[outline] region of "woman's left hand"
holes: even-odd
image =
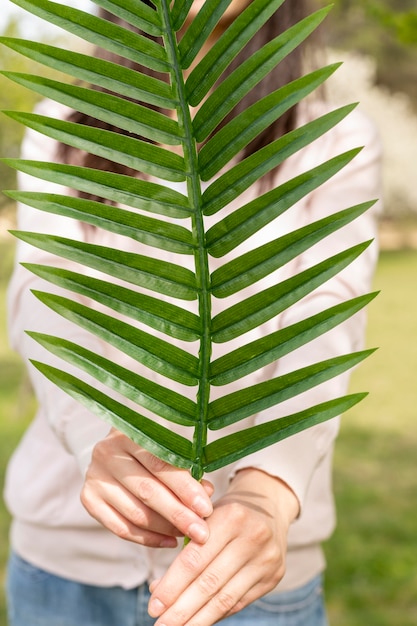
[[[299,506],[297,498],[289,487],[277,479],[259,470],[248,468],[237,473],[227,493],[215,504],[213,514],[206,520],[210,530],[210,538],[203,546],[191,541],[179,554],[163,578],[152,583],[149,610],[150,615],[159,618],[155,626],[210,626],[219,620],[240,610],[275,587],[284,575],[287,535],[290,524],[298,514]]]

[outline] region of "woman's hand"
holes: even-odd
[[[214,512],[207,521],[210,529],[210,537],[204,545],[198,545],[192,541],[183,549],[162,579],[151,584],[152,596],[149,605],[150,616],[159,617],[155,626],[210,626],[222,618],[237,612],[275,587],[284,575],[287,535],[290,524],[298,515],[299,505],[296,496],[283,482],[256,469],[247,469],[239,472],[232,482],[228,493],[215,504]]]
[[[105,527],[122,538],[151,547],[175,547],[177,543],[176,537],[186,535],[195,543],[202,544],[208,539],[209,533],[207,522],[203,519],[212,513],[212,505],[209,497],[213,491],[211,484],[204,480],[201,484],[190,476],[188,471],[176,468],[164,462],[134,443],[128,437],[113,429],[109,435],[95,446],[83,489],[81,495],[81,501],[89,513]]]

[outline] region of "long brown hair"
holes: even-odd
[[[308,0],[286,0],[257,33],[230,65],[222,75],[221,81],[228,77],[244,60],[261,47],[307,15],[307,6]],[[282,86],[300,77],[303,69],[304,46],[299,46],[277,66],[244,98],[222,122],[221,127],[256,101]],[[89,153],[81,152],[77,149],[65,144],[60,144],[58,151],[58,157],[61,162],[86,166],[98,169],[137,176],[137,172],[127,167]],[[297,115],[297,108],[295,105],[264,131],[241,152],[239,156],[240,160],[248,156],[295,127]],[[114,53],[97,47],[93,55],[101,58],[161,79],[162,75],[155,73],[147,68],[137,65],[128,59],[120,57]],[[71,121],[124,134],[128,132],[86,115],[74,110],[67,118]],[[138,31],[133,26],[104,9],[99,8],[99,16],[107,20],[133,31]],[[104,201],[83,192],[78,192],[80,196]],[[94,89],[102,90],[99,86],[93,86]],[[149,4],[148,0],[142,0]]]

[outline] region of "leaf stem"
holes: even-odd
[[[169,61],[172,67],[171,74],[172,87],[179,104],[177,108],[178,123],[183,135],[182,147],[187,176],[187,191],[192,213],[191,217],[193,238],[196,243],[194,257],[196,280],[198,291],[198,302],[201,330],[199,352],[199,379],[197,395],[197,417],[193,440],[193,463],[191,469],[192,476],[197,480],[201,480],[204,470],[204,451],[207,441],[207,427],[210,392],[209,372],[212,348],[211,331],[211,303],[210,276],[208,255],[205,243],[205,232],[202,208],[202,193],[198,159],[197,144],[193,134],[192,122],[190,108],[186,95],[185,84],[176,37],[171,22],[171,17],[167,1],[162,0],[161,4],[165,28],[164,41]]]

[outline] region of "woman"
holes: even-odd
[[[321,544],[330,535],[334,525],[331,473],[332,449],[339,425],[336,419],[304,432],[216,472],[200,485],[185,471],[170,467],[107,426],[56,388],[29,366],[31,378],[39,401],[38,413],[10,462],[5,496],[13,518],[8,583],[10,626],[76,626],[144,626],[155,623],[159,626],[210,625],[225,617],[229,626],[254,624],[282,626],[324,626],[326,622],[322,590],[322,574],[325,567]],[[358,145],[367,145],[357,158],[330,180],[261,232],[262,241],[296,228],[334,212],[379,195],[379,146],[371,125],[356,112],[330,132],[295,155],[242,198],[246,202],[257,194]],[[96,338],[47,311],[29,291],[45,285],[17,264],[9,291],[10,333],[14,347],[25,357],[44,359],[46,354],[22,332],[27,328],[68,338],[112,359],[115,353]],[[371,246],[362,256],[334,278],[263,327],[263,332],[290,325],[313,313],[369,290],[377,251]],[[364,315],[360,314],[265,369],[260,376],[267,378],[337,355],[360,349],[363,343]],[[19,210],[19,229],[53,233],[106,246],[138,248],[116,235],[21,206]],[[341,249],[375,237],[375,210],[300,256],[280,270],[279,279],[285,279]],[[114,170],[116,165],[28,132],[22,148],[23,158],[54,159]],[[348,381],[345,374],[250,420],[256,422],[285,415],[345,393]],[[262,145],[326,111],[326,105],[320,102],[292,109],[243,152],[242,158]],[[252,44],[257,47],[308,13],[302,0],[287,0],[265,26]],[[255,90],[256,98],[301,75],[302,58],[298,49]],[[40,112],[93,125],[99,123],[47,101],[40,106]],[[46,254],[19,242],[16,261],[39,263],[50,260]],[[29,180],[21,175],[20,188],[45,190],[45,182]],[[183,550],[175,547],[183,534],[192,540]],[[121,21],[101,9],[101,16],[116,22]],[[224,23],[213,34],[217,38]]]

